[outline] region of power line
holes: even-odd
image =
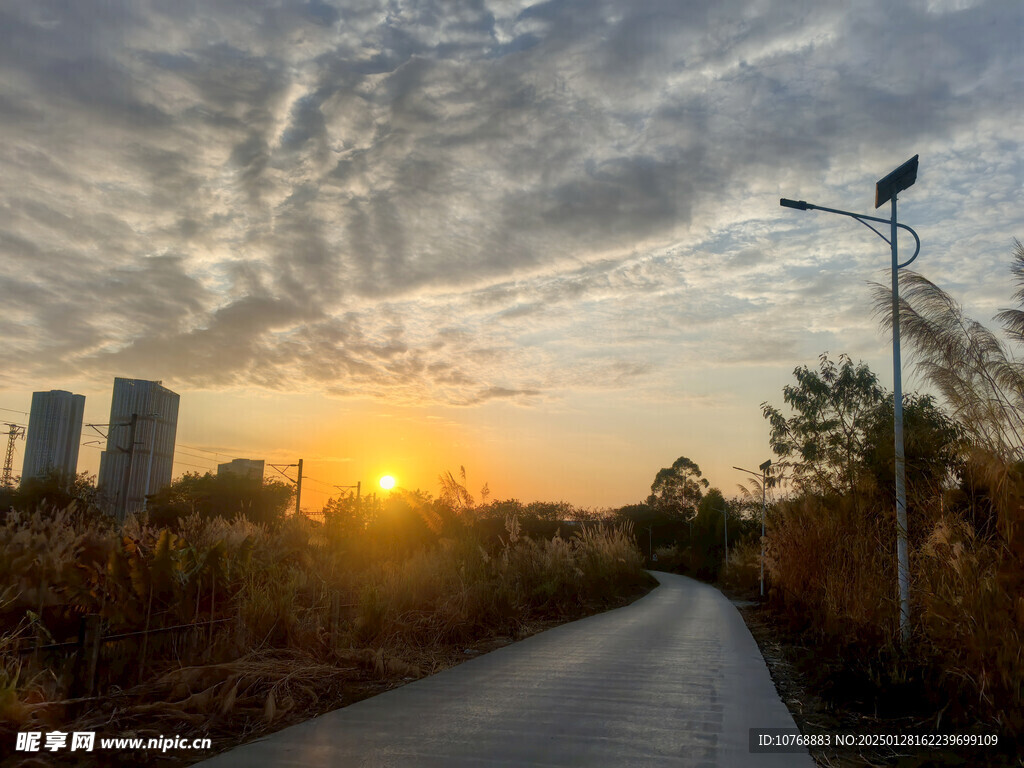
[[[180,450],[176,448],[174,453],[193,457],[208,461],[215,461],[206,457]]]
[[[222,456],[226,456],[236,458],[236,452],[232,451],[214,451],[196,446],[192,446],[178,443],[183,447],[215,455],[219,457]]]
[[[326,488],[329,492],[333,492],[336,486],[311,478],[304,476],[304,481],[312,482]]]
[[[208,471],[211,468],[198,465],[191,464],[185,462],[175,461],[174,463],[175,467],[180,466],[185,466]]]

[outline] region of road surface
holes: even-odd
[[[559,626],[437,674],[299,724],[199,763],[204,768],[351,767],[355,768],[572,766],[617,767],[815,766],[808,753],[770,754],[749,752],[749,728],[796,728],[795,723],[777,694],[761,654],[735,607],[717,589],[679,575],[654,573],[661,586],[629,606]]]

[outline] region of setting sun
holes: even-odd
[[[381,477],[379,483],[382,489],[386,490],[390,490],[394,488],[396,483],[395,478],[390,475],[386,475]]]

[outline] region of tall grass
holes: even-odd
[[[471,515],[460,521],[450,516],[431,538],[400,546],[381,540],[381,531],[293,517],[273,529],[244,520],[182,518],[172,531],[133,519],[119,531],[102,520],[71,509],[9,514],[0,531],[0,582],[11,585],[0,597],[0,740],[13,739],[13,731],[67,726],[68,711],[57,703],[73,695],[72,666],[57,655],[16,655],[15,644],[74,640],[80,616],[98,612],[108,633],[215,620],[219,623],[171,634],[118,641],[103,649],[99,691],[127,690],[131,699],[124,711],[154,725],[172,721],[203,728],[216,720],[243,717],[241,728],[260,728],[309,711],[353,668],[370,674],[414,677],[441,666],[447,649],[495,635],[519,636],[538,621],[573,616],[608,605],[647,582],[630,531],[605,525],[586,526],[570,538],[535,539],[524,536],[515,517],[506,519],[500,541],[489,541]]]
[[[805,496],[778,503],[769,521],[766,560],[775,611],[822,648],[833,648],[848,670],[874,682],[881,698],[888,686],[909,686],[941,716],[962,722],[983,720],[1019,737],[1024,733],[1024,660],[1020,651],[1024,624],[1024,479],[1018,470],[994,457],[975,454],[964,469],[976,492],[970,497],[960,492],[937,495],[911,519],[911,644],[903,646],[899,643],[895,516],[890,499],[864,491],[859,498]],[[998,522],[994,527],[983,524],[992,517]]]

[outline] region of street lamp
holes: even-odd
[[[761,547],[760,570],[760,596],[764,597],[764,558],[766,495],[767,473],[772,463],[770,459],[758,466],[762,480],[762,486]],[[759,473],[739,467],[733,466],[733,468],[753,475],[757,477]]]
[[[900,628],[902,642],[907,643],[910,637],[909,577],[903,424],[898,279],[898,270],[910,265],[920,253],[921,241],[916,232],[908,226],[897,222],[897,194],[913,185],[916,180],[919,156],[917,154],[876,183],[875,209],[891,200],[891,219],[886,219],[813,205],[806,202],[782,198],[779,205],[800,210],[819,210],[851,217],[868,227],[891,246],[892,319],[893,335],[895,476],[896,494],[898,576],[900,599]],[[898,227],[907,231],[915,238],[916,248],[912,257],[904,263],[898,262],[897,233]],[[867,221],[872,221],[890,225],[890,237],[886,237]]]
[[[728,546],[727,523],[727,507],[724,507],[719,510],[717,509],[714,511],[721,511],[723,515],[724,537],[724,559],[725,569],[728,570]]]

